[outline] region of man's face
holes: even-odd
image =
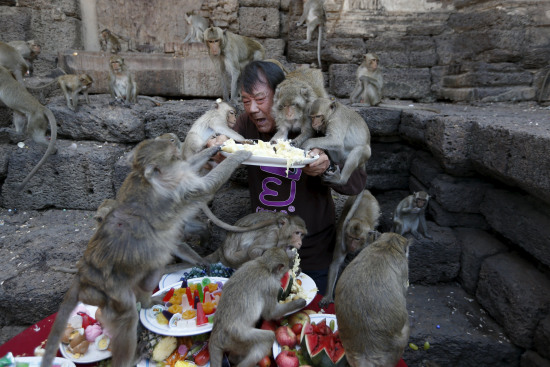
[[[273,103],[273,99],[274,91],[270,89],[269,85],[266,83],[257,83],[250,95],[244,91],[241,91],[244,108],[246,112],[257,128],[260,133],[270,133],[275,131],[275,120],[271,115],[271,111]]]

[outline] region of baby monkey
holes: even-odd
[[[428,232],[425,217],[425,213],[430,197],[425,191],[420,191],[412,194],[403,199],[398,205],[394,214],[393,219],[392,231],[401,235],[403,235],[410,232],[418,241],[423,236],[429,239],[433,238]]]
[[[50,82],[41,86],[29,87],[27,88],[32,90],[45,88],[57,82],[65,97],[67,106],[71,110],[75,111],[78,105],[79,92],[84,95],[86,103],[90,104],[88,93],[92,85],[93,81],[92,77],[87,74],[83,73],[81,74],[72,74],[62,75]]]

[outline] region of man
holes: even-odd
[[[324,294],[326,287],[328,271],[332,256],[336,236],[335,219],[335,209],[331,194],[331,188],[344,195],[356,195],[362,191],[366,184],[366,172],[360,168],[353,173],[347,184],[338,186],[329,185],[322,181],[321,176],[329,167],[331,162],[325,152],[319,149],[312,149],[312,155],[319,154],[319,159],[301,169],[290,169],[287,177],[286,168],[263,166],[248,166],[248,178],[251,204],[253,212],[266,211],[280,211],[299,216],[305,220],[308,232],[299,251],[302,271],[307,274],[315,281],[320,293]],[[285,77],[281,69],[274,63],[263,61],[253,61],[247,65],[241,74],[241,92],[245,113],[240,115],[233,129],[248,139],[258,139],[269,141],[277,130],[272,112],[273,98],[276,87]]]

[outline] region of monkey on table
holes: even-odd
[[[6,69],[13,74],[17,81],[23,84],[23,76],[29,71],[29,67],[26,61],[20,53],[16,48],[4,42],[0,42],[0,65]]]
[[[199,15],[193,14],[188,15],[186,12],[185,17],[186,22],[189,26],[189,32],[182,42],[184,43],[191,42],[204,42],[204,32],[209,26],[209,21],[205,18]]]
[[[115,54],[121,51],[121,46],[119,41],[117,37],[113,35],[109,29],[105,29],[100,32],[99,42],[100,40],[100,48],[103,52],[107,52]]]
[[[433,238],[428,232],[425,217],[425,212],[427,208],[430,197],[425,191],[418,191],[404,198],[398,205],[393,216],[393,220],[392,231],[401,235],[405,235],[406,233],[410,233],[417,239],[421,239],[423,236],[429,239]]]
[[[240,366],[254,366],[271,351],[275,339],[274,331],[255,328],[259,319],[274,320],[305,307],[306,303],[305,299],[297,299],[287,303],[278,303],[278,295],[281,278],[290,268],[290,260],[287,253],[282,248],[269,248],[261,256],[242,265],[229,279],[224,285],[222,294],[216,311],[216,315],[209,341],[210,365],[214,367],[221,367],[224,352],[228,353],[230,363]]]
[[[210,263],[220,262],[229,267],[236,269],[243,265],[247,261],[254,259],[260,256],[268,249],[274,247],[278,247],[286,250],[294,248],[298,251],[302,244],[302,239],[307,233],[305,222],[299,216],[291,216],[285,213],[267,212],[252,213],[238,220],[235,225],[246,227],[262,222],[271,221],[273,224],[258,230],[241,233],[228,233],[222,245],[213,253],[205,257]]]
[[[186,160],[181,159],[181,150],[176,143],[168,139],[150,139],[140,143],[132,152],[132,169],[117,193],[117,204],[106,216],[90,240],[82,258],[78,261],[78,272],[65,296],[47,341],[45,354],[42,363],[42,367],[50,367],[71,312],[79,301],[101,308],[103,325],[111,335],[112,365],[119,367],[135,366],[135,360],[138,318],[136,302],[140,302],[142,307],[148,307],[158,300],[152,300],[151,295],[173,254],[178,252],[179,230],[187,219],[195,215],[202,203],[208,202],[242,162],[250,157],[250,152],[238,152],[220,164],[206,175],[201,177],[196,173],[219,148],[213,146]]]
[[[32,90],[37,89],[41,89],[49,86],[52,84],[57,82],[65,97],[67,106],[71,110],[75,111],[78,105],[78,97],[80,92],[84,95],[86,103],[90,104],[88,93],[92,85],[93,81],[92,77],[87,74],[83,73],[81,74],[68,74],[59,76],[54,80],[46,84],[34,87],[27,87]]]
[[[277,131],[271,141],[274,142],[279,139],[287,139],[290,132],[301,132],[301,140],[294,140],[294,145],[298,146],[306,139],[314,135],[314,132],[309,121],[308,111],[312,103],[318,98],[329,98],[324,86],[324,81],[322,73],[320,69],[301,68],[287,74],[285,80],[280,83],[276,88],[273,100],[273,109],[271,113],[275,118]]]
[[[218,27],[210,27],[205,30],[203,36],[205,44],[208,46],[209,54],[220,70],[220,75],[222,79],[223,97],[225,101],[229,101],[229,95],[228,84],[230,84],[231,98],[231,102],[236,102],[238,98],[237,91],[237,85],[240,74],[245,65],[251,61],[264,59],[265,55],[265,49],[260,43],[248,37],[238,35]],[[230,78],[230,83],[228,83],[228,78]]]
[[[306,34],[306,38],[305,43],[309,43],[311,41],[313,32],[317,27],[319,32],[318,35],[317,56],[318,60],[318,67],[321,68],[321,50],[322,32],[326,19],[324,7],[324,0],[307,0],[304,4],[303,12],[299,20],[296,25],[301,26],[305,22],[307,27]]]
[[[346,358],[352,367],[367,366],[395,366],[399,361],[408,342],[410,330],[406,301],[406,295],[408,287],[408,243],[407,239],[395,233],[384,233],[372,244],[364,248],[344,270],[336,286],[335,297],[335,311],[341,340],[346,353]]]
[[[345,259],[348,254],[355,254],[374,240],[376,236],[374,232],[379,223],[380,211],[379,203],[369,190],[365,189],[360,195],[349,197],[344,204],[339,220],[337,238],[332,261],[330,265],[328,279],[328,286],[325,295],[319,303],[319,307],[324,308],[334,301],[333,294],[340,268]]]
[[[48,157],[56,152],[56,147],[57,127],[55,117],[49,109],[40,104],[38,100],[28,92],[22,84],[15,80],[9,70],[0,65],[0,101],[14,111],[13,118],[17,134],[21,134],[25,133],[31,136],[34,141],[39,144],[47,147],[45,152],[40,160],[26,177],[17,189],[19,191],[23,188],[44,163]],[[50,130],[50,139],[48,140],[45,135],[49,124]]]
[[[38,56],[41,52],[41,46],[34,40],[23,41],[21,40],[17,40],[15,41],[11,41],[7,43],[15,48],[21,55],[25,60],[27,62],[29,74],[32,75],[33,71],[33,62]]]

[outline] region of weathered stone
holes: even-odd
[[[0,181],[6,178],[8,170],[8,166],[9,158],[10,155],[13,150],[18,149],[16,145],[6,144],[1,144],[0,147]]]
[[[279,37],[279,21],[280,21],[278,8],[245,7],[239,7],[239,24],[240,22],[239,34],[244,36],[265,38],[266,37],[274,38]]]
[[[502,190],[488,190],[482,203],[480,208],[482,213],[491,227],[496,231],[534,256],[545,265],[550,266],[550,254],[548,250],[548,243],[547,238],[550,238],[550,228],[548,225],[550,218],[550,207],[546,204],[526,195],[518,194]]]
[[[127,176],[131,171],[131,164],[128,159],[129,157],[130,151],[128,148],[116,161],[113,167],[113,183],[114,191],[117,193]],[[115,198],[114,197],[109,198]]]
[[[468,227],[488,230],[489,227],[483,215],[474,213],[469,213],[451,212],[444,210],[437,201],[434,200],[429,202],[428,213],[438,225],[446,227]],[[411,189],[415,188],[411,183]]]
[[[261,7],[272,8],[276,8],[278,9],[282,3],[282,1],[280,0],[239,0],[239,5],[241,10],[244,7]],[[287,7],[288,5],[288,0],[287,2]]]
[[[348,64],[340,64],[332,63],[329,67],[329,92],[340,98],[349,98],[349,97],[355,86],[355,75],[358,65]]]
[[[359,113],[368,124],[371,137],[384,138],[397,136],[399,131],[399,126],[401,119],[401,110],[381,107],[352,107],[355,111]]]
[[[262,39],[258,42],[262,43],[266,51],[266,59],[276,58],[274,59],[284,58],[285,40],[278,38],[268,38],[266,39]]]
[[[366,51],[366,47],[364,41],[359,38],[329,38],[324,43],[322,58],[323,62],[330,64],[334,63],[347,64],[355,64],[359,65],[363,60],[363,56]]]
[[[487,190],[493,187],[491,184],[485,182],[478,178],[458,178],[443,174],[437,176],[431,183],[429,193],[446,211],[466,213],[479,213],[479,207]]]
[[[540,322],[535,331],[534,340],[534,346],[538,353],[545,358],[550,359],[550,349],[547,347],[550,346],[550,315],[548,315]]]
[[[550,360],[546,359],[545,359],[535,352],[533,351],[527,351],[522,355],[521,360],[521,362],[520,367],[550,367]]]
[[[430,186],[432,182],[438,175],[443,173],[443,170],[436,160],[426,151],[419,150],[415,154],[411,162],[410,172],[413,177],[417,179],[425,186]]]
[[[401,173],[371,173],[367,171],[368,178],[366,188],[370,190],[379,190],[383,191],[388,190],[403,190],[408,188],[408,182],[409,178],[407,174]]]
[[[29,39],[30,35],[31,14],[31,10],[28,8],[8,6],[0,6],[0,34],[2,34],[2,41],[7,42],[15,40],[24,40]]]
[[[379,227],[378,231],[382,232],[389,232],[391,229],[393,221],[393,214],[397,206],[401,200],[411,193],[407,190],[392,190],[390,191],[384,191],[380,193],[373,194],[378,201],[381,209],[381,214],[379,220]],[[367,187],[369,184],[370,176],[368,172],[367,173],[368,177],[367,182]]]
[[[536,88],[530,87],[526,87],[510,86],[512,87],[488,88],[477,89],[477,95],[479,99],[480,97],[482,102],[506,102],[508,101],[513,102],[526,101],[533,100],[537,94]]]
[[[433,100],[431,89],[431,79],[430,70],[427,68],[422,69],[418,68],[408,68],[406,69],[386,69],[383,71],[384,79],[383,96],[387,98],[404,99],[410,99],[425,102],[429,102]]]
[[[433,284],[452,281],[457,277],[460,267],[460,247],[453,232],[450,228],[439,227],[434,223],[428,221],[428,233],[432,235],[433,239],[423,238],[419,240],[414,239],[411,234],[406,234],[406,237],[414,240],[409,250],[409,279],[411,283]]]
[[[113,165],[122,152],[122,148],[115,144],[106,144],[100,145],[95,142],[81,141],[77,144],[66,140],[57,140],[57,153],[49,157],[41,168],[20,193],[15,193],[18,186],[43,155],[44,149],[32,144],[29,149],[18,149],[13,151],[9,159],[8,176],[2,187],[2,195],[6,206],[21,209],[40,209],[54,207],[58,208],[95,210],[105,198],[114,196],[112,179],[113,175]]]
[[[415,151],[406,145],[398,144],[388,144],[372,143],[371,146],[372,153],[371,157],[366,164],[367,172],[372,173],[386,174],[389,173],[401,173],[405,176],[407,176],[410,168],[410,164],[414,155]]]
[[[465,291],[474,296],[476,291],[479,277],[479,272],[482,264],[485,259],[491,256],[508,251],[507,247],[501,242],[493,236],[486,232],[481,230],[468,228],[458,228],[454,230],[461,248],[461,259],[460,261],[461,267],[459,275],[459,280]]]
[[[523,348],[532,349],[534,333],[539,322],[550,310],[550,280],[524,259],[512,254],[499,254],[488,258],[484,261],[481,267],[476,295],[477,299],[480,303],[498,323],[502,325],[513,343]]]
[[[313,63],[317,64],[317,45],[316,38],[309,43],[304,43],[303,40],[289,40],[287,44],[287,57],[289,61],[294,63],[301,64],[309,64]],[[325,60],[325,55],[323,47],[321,47],[321,61]],[[289,35],[293,31],[289,29]]]
[[[523,85],[530,85],[533,79],[532,74],[514,64],[508,63],[496,64],[476,63],[471,66],[467,72],[457,75],[450,75],[443,78],[443,86],[451,88],[478,87],[491,87]]]

